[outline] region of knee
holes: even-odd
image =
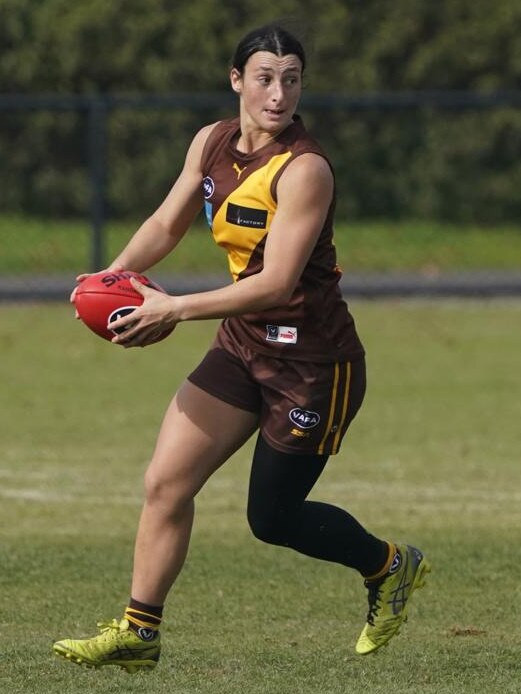
[[[169,477],[165,477],[151,465],[145,473],[144,482],[145,502],[148,506],[160,510],[165,513],[174,518],[183,516],[186,511],[191,508],[193,501],[193,495],[190,494],[184,485]]]
[[[146,501],[150,503],[156,502],[162,498],[167,494],[168,484],[162,475],[158,474],[158,472],[151,464],[145,473],[144,480],[144,488]]]
[[[288,546],[289,542],[289,525],[283,514],[260,512],[248,506],[247,517],[250,529],[255,537],[261,541],[270,544],[281,546]]]

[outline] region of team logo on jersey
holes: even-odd
[[[238,226],[254,228],[266,228],[267,224],[268,211],[264,209],[252,208],[237,205],[232,203],[228,203],[226,211],[226,221],[230,223]]]
[[[270,325],[266,325],[267,334],[266,337],[266,341],[271,341],[294,344],[297,342],[298,333],[296,327],[282,326]]]
[[[298,428],[306,430],[314,427],[318,425],[320,421],[320,416],[318,413],[300,408],[293,408],[289,413],[289,418],[293,424],[295,424]]]
[[[212,178],[207,175],[203,180],[203,192],[205,200],[211,198],[215,190],[215,186],[214,182]]]

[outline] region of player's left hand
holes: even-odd
[[[144,300],[142,305],[138,307],[131,313],[111,323],[109,327],[112,330],[124,330],[112,339],[113,343],[118,344],[126,348],[133,347],[143,347],[157,341],[166,332],[172,331],[177,323],[173,309],[174,298],[165,293],[144,285],[135,278],[131,278],[130,281],[135,289],[143,296]]]

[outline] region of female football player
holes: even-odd
[[[253,30],[239,42],[230,71],[231,88],[239,97],[239,117],[207,125],[196,134],[188,150],[182,172],[160,207],[146,220],[108,269],[144,272],[173,250],[203,207],[216,243],[227,250],[232,283],[215,290],[172,297],[133,282],[144,298],[143,306],[110,326],[127,329],[112,341],[127,348],[147,346],[162,332],[186,320],[223,319],[208,353],[179,389],[166,412],[145,480],[145,499],[136,539],[131,597],[122,619],[102,625],[101,633],[89,639],[58,641],[53,648],[58,655],[92,666],[117,664],[131,672],[156,666],[160,652],[160,629],[163,605],[185,561],[194,517],[194,497],[213,473],[258,430],[252,463],[247,514],[252,533],[260,540],[355,569],[366,581],[369,603],[367,621],[355,647],[358,654],[370,653],[389,641],[404,620],[410,595],[423,583],[429,567],[420,550],[374,537],[344,509],[307,498],[330,456],[337,453],[349,425],[362,404],[365,388],[364,350],[338,286],[340,276],[332,241],[335,198],[334,177],[329,161],[296,114],[306,62],[301,42],[281,27],[272,25]]]

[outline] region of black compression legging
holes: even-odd
[[[268,445],[260,434],[254,453],[250,480],[248,506],[248,520],[253,533],[260,540],[272,544],[290,547],[299,552],[312,557],[339,563],[357,570],[364,576],[376,574],[387,561],[388,545],[366,531],[355,518],[345,511],[331,504],[305,500],[322,471],[328,459],[327,455],[294,455],[281,452]]]

